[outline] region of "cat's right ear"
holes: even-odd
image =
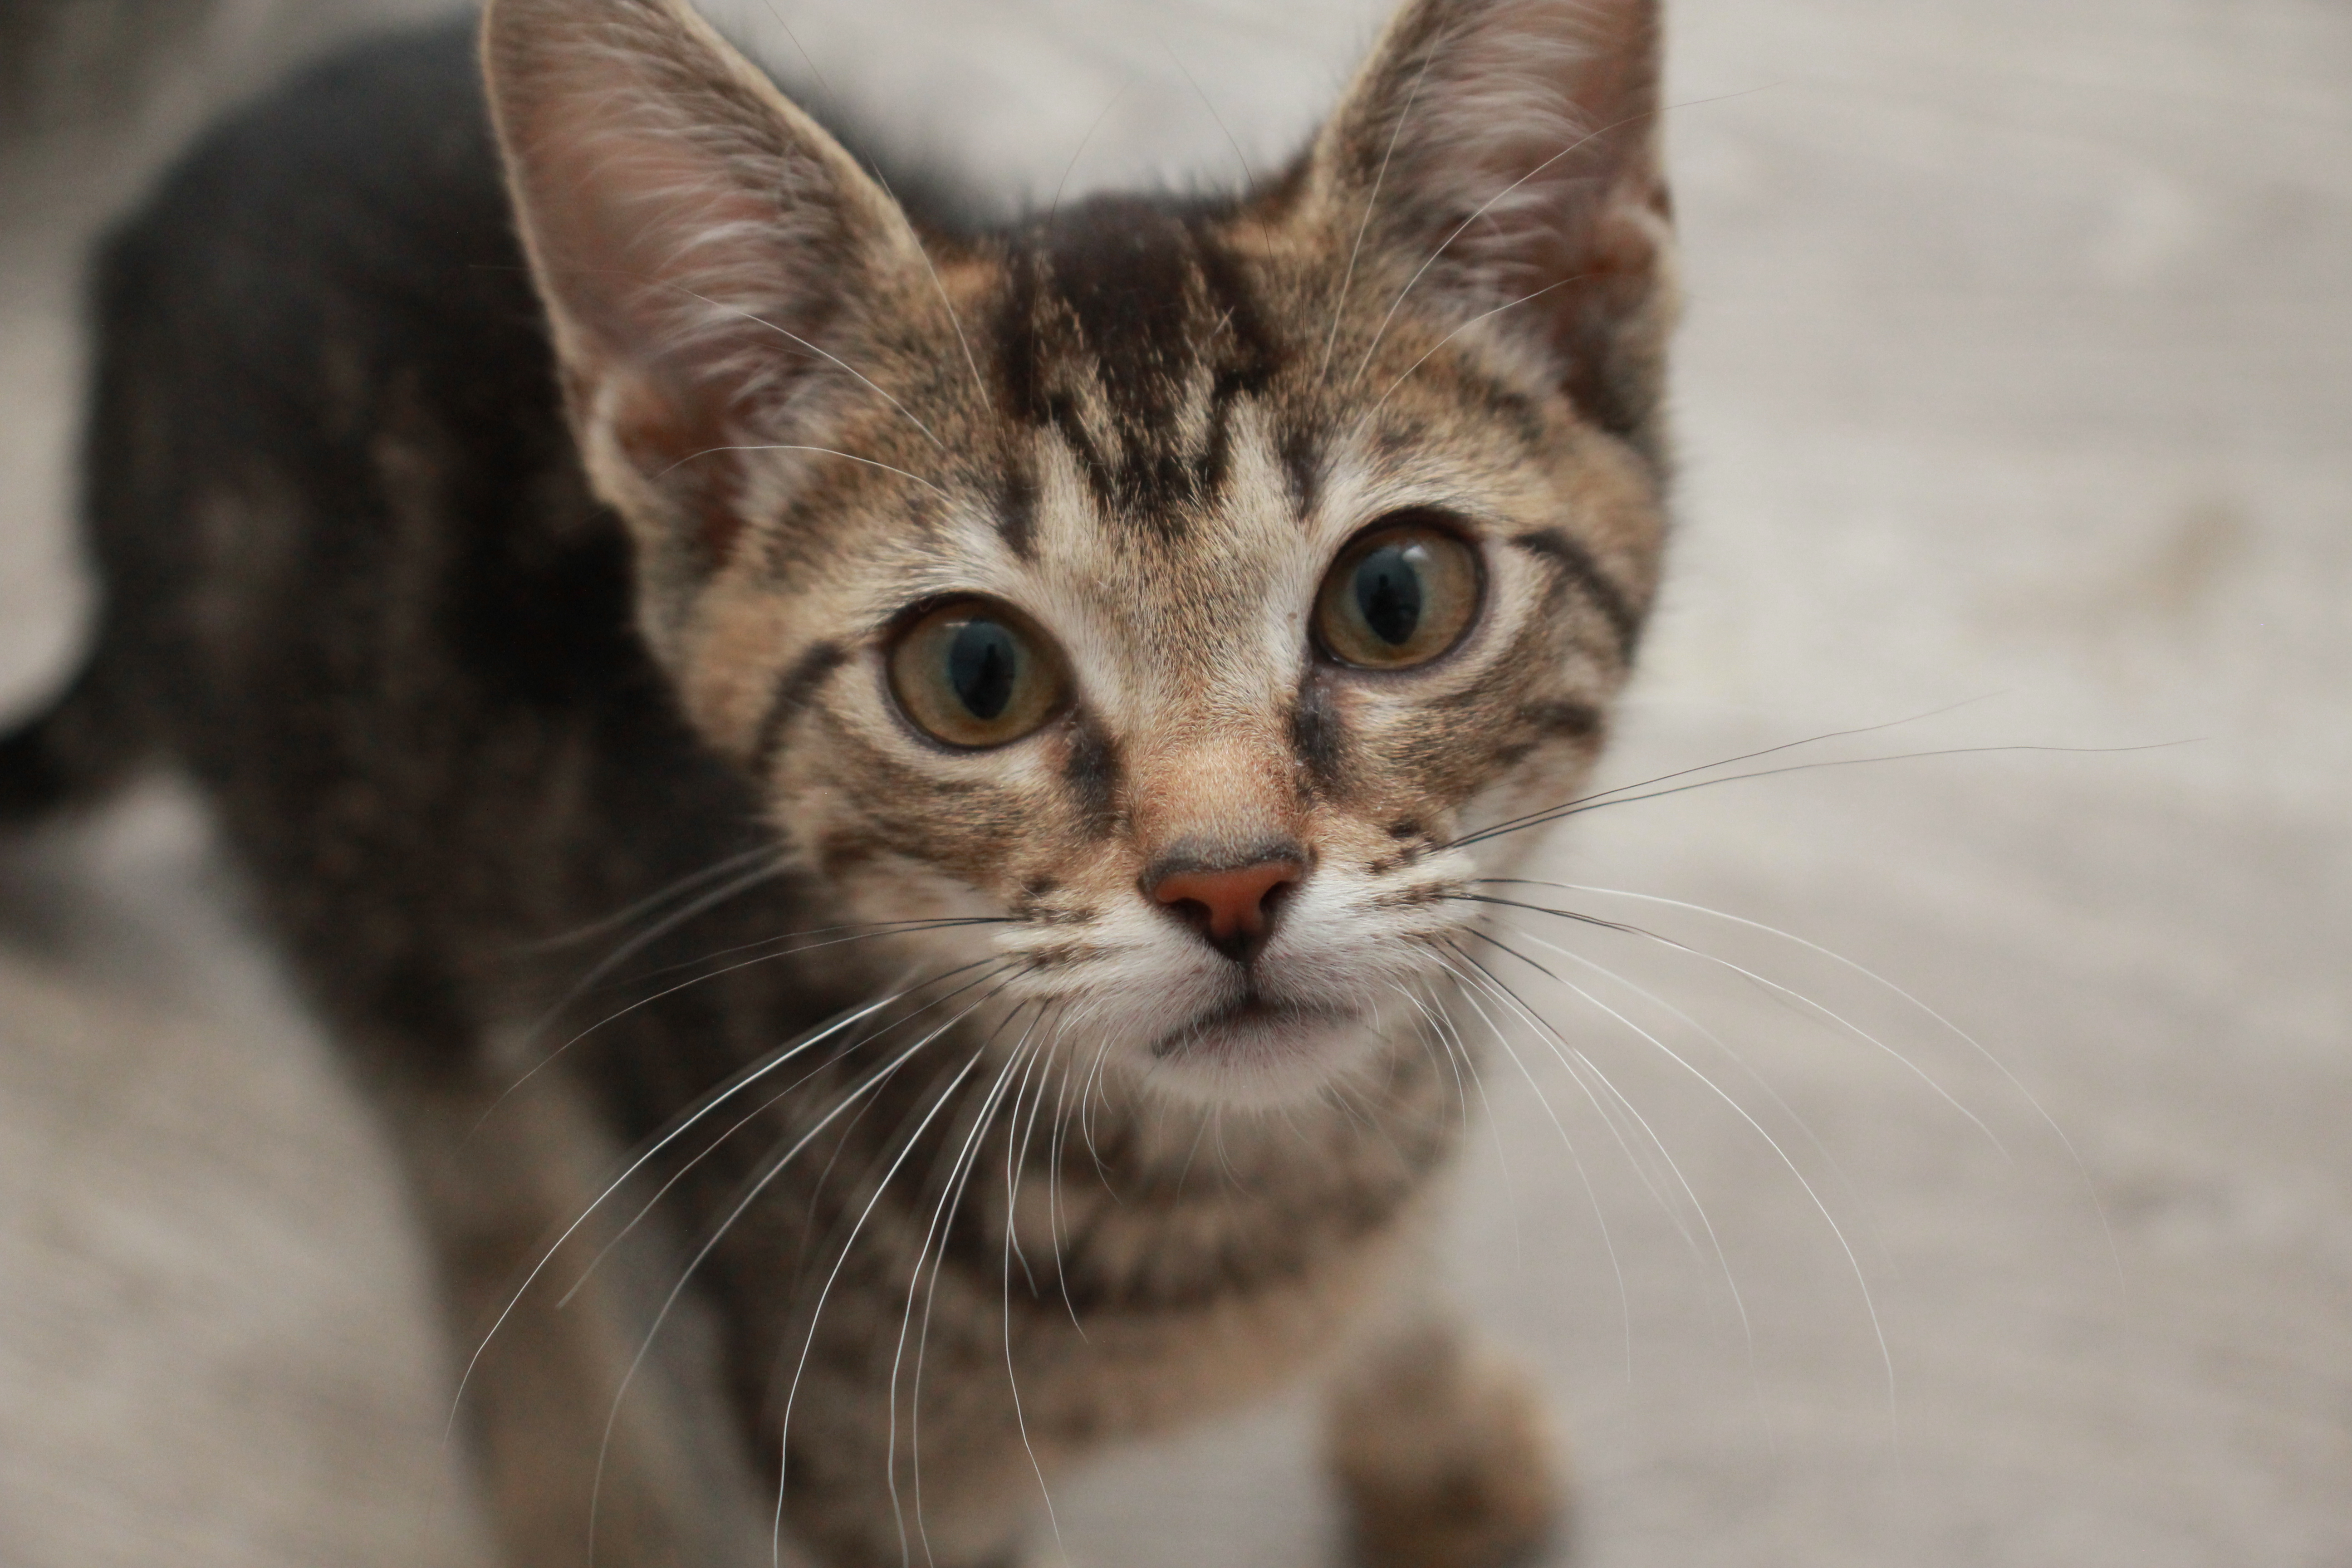
[[[741,526],[743,464],[727,447],[793,440],[853,392],[845,342],[894,276],[920,266],[919,243],[899,207],[834,139],[679,0],[491,0],[482,27],[488,91],[523,239],[551,323],[572,413],[593,479],[635,524],[658,574],[688,580],[722,561]]]
[[[1343,297],[1358,274],[1357,253],[1385,253],[1404,282],[1386,308],[1429,307],[1538,365],[1595,424],[1656,452],[1665,341],[1675,312],[1671,222],[1660,139],[1660,0],[1411,0],[1392,21],[1339,109],[1312,148],[1304,173],[1308,205],[1327,215]]]

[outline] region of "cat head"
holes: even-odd
[[[1660,155],[1655,0],[1418,0],[1393,21],[1328,125],[1276,185],[1228,200],[1097,197],[987,235],[922,233],[881,184],[677,0],[494,0],[486,21],[487,76],[520,224],[553,331],[572,420],[593,481],[633,531],[643,632],[700,734],[753,774],[785,847],[855,921],[984,918],[920,939],[941,963],[980,960],[1121,1069],[1220,1103],[1305,1092],[1378,1051],[1370,1022],[1464,961],[1483,853],[1456,844],[1476,827],[1568,799],[1594,758],[1654,590],[1664,525],[1663,348],[1675,304]]]

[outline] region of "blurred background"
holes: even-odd
[[[1691,298],[1677,377],[1685,471],[1671,584],[1604,783],[1629,783],[1832,731],[1914,721],[1718,770],[1935,752],[1725,783],[1580,816],[1530,873],[1588,889],[1555,899],[1688,944],[1591,936],[1531,912],[1515,943],[1557,976],[1501,965],[1558,1038],[1517,1027],[1485,1073],[1492,1121],[1464,1173],[1449,1268],[1467,1307],[1542,1372],[1580,1474],[1580,1564],[2352,1568],[2352,7],[2315,0],[1675,0],[1668,124]],[[162,784],[85,827],[10,851],[0,878],[0,1551],[9,1568],[481,1563],[480,1540],[436,1448],[450,1373],[380,1140],[234,906],[189,801]],[[1380,0],[712,1],[736,36],[1014,203],[1109,184],[1229,182],[1297,145],[1378,26]],[[427,0],[13,0],[0,10],[0,710],[28,710],[70,664],[90,602],[70,533],[84,248],[205,117],[341,37],[442,8]],[[1281,1406],[1108,1466],[1056,1496],[1070,1560],[1127,1568],[1321,1563],[1333,1549],[1300,1408]]]

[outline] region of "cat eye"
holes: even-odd
[[[1319,589],[1315,618],[1315,633],[1325,653],[1343,663],[1366,668],[1396,669],[1423,664],[1452,649],[1474,619],[1481,599],[1483,574],[1476,550],[1452,531],[1428,521],[1397,520],[1365,531],[1342,552]]]
[[[940,742],[959,747],[983,748],[1005,744],[1034,731],[1062,705],[1069,681],[1052,642],[1009,605],[967,598],[940,605],[907,624],[888,651],[888,683],[900,708],[919,729]]]

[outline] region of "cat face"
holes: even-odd
[[[839,147],[688,15],[661,4],[504,0],[487,24],[493,101],[590,473],[631,523],[641,556],[641,623],[698,729],[761,781],[782,838],[856,921],[982,919],[919,938],[940,966],[977,963],[1122,1071],[1219,1103],[1307,1093],[1380,1049],[1377,1016],[1409,1017],[1477,922],[1471,829],[1567,799],[1591,762],[1654,591],[1663,519],[1657,374],[1672,298],[1654,142],[1654,18],[1649,6],[1426,0],[1398,18],[1329,128],[1276,191],[1231,203],[1098,198],[990,237],[923,236]]]

